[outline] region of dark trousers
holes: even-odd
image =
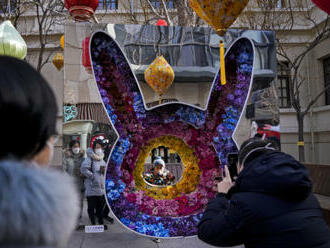
[[[104,225],[102,212],[104,200],[103,202],[103,196],[88,196],[87,199],[88,205],[88,209],[87,209],[90,220],[92,225],[95,225],[96,223],[96,222],[95,218],[97,217],[99,225]]]

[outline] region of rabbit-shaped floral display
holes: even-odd
[[[218,73],[214,81],[206,109],[202,109],[185,103],[170,103],[161,105],[152,109],[147,109],[141,90],[128,61],[116,41],[107,34],[100,31],[92,35],[90,47],[92,61],[96,82],[106,110],[113,126],[117,132],[118,138],[112,151],[108,164],[106,176],[106,193],[108,202],[116,218],[124,225],[131,230],[144,235],[156,237],[169,237],[192,236],[197,234],[197,225],[208,200],[216,196],[213,190],[214,182],[214,177],[221,173],[221,168],[226,162],[226,153],[237,151],[237,147],[232,138],[234,131],[245,106],[252,81],[254,54],[253,42],[246,38],[240,38],[233,43],[226,54],[226,69],[227,85],[221,86]],[[177,184],[161,188],[146,186],[142,176],[144,162],[152,149],[161,145],[168,147],[176,151],[180,156],[185,168],[182,179]]]

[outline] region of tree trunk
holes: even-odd
[[[174,4],[177,10],[178,25],[181,26],[186,26],[187,24],[187,15],[185,7],[185,4],[183,0],[174,0]]]
[[[297,111],[297,115],[298,131],[298,141],[297,146],[298,144],[299,160],[301,162],[305,162],[305,154],[304,137],[304,116],[302,113],[298,112]]]

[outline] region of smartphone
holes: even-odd
[[[227,156],[227,164],[231,179],[233,180],[234,182],[238,175],[237,169],[238,157],[238,153],[228,153]]]

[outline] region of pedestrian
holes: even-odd
[[[10,57],[0,56],[0,94],[1,138],[3,145],[0,150],[0,247],[65,247],[70,236],[75,227],[78,214],[78,196],[73,186],[72,179],[62,173],[52,171],[46,167],[52,159],[56,135],[57,106],[54,94],[46,81],[34,68],[24,61]]]
[[[198,237],[205,242],[215,246],[232,246],[244,244],[246,248],[277,248],[281,247],[296,248],[330,248],[330,231],[323,217],[318,201],[311,192],[312,184],[307,169],[291,156],[276,150],[270,141],[257,138],[252,138],[242,144],[238,158],[238,179],[232,183],[227,166],[225,179],[217,185],[218,194],[215,199],[210,201],[198,226]]]
[[[102,210],[104,204],[105,182],[105,177],[104,179],[106,165],[104,159],[104,154],[102,146],[102,142],[99,138],[93,142],[93,149],[87,149],[87,158],[83,162],[81,168],[81,172],[85,177],[85,196],[87,197],[88,209],[88,213],[90,221],[92,225],[96,225],[96,218],[99,224],[104,226],[106,230],[108,226],[104,225]]]
[[[79,219],[81,220],[82,217],[83,205],[85,188],[84,183],[84,176],[80,171],[81,166],[84,159],[84,152],[80,147],[80,142],[77,140],[72,140],[69,144],[69,149],[68,149],[64,151],[63,160],[63,170],[74,179],[77,191],[79,192],[80,200],[80,210]]]

